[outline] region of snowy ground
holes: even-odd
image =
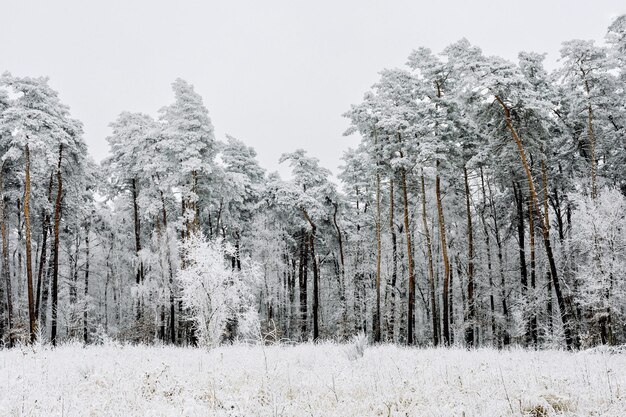
[[[54,350],[41,347],[0,351],[0,416],[332,416],[488,416],[519,415],[624,416],[626,412],[626,355],[603,351],[571,353],[556,351],[533,352],[517,350],[499,352],[485,349],[470,352],[459,349],[409,349],[390,346],[368,347],[363,357],[353,358],[354,348],[346,345],[321,344],[289,347],[231,346],[208,351],[188,348],[160,347],[105,346],[84,348],[78,345],[65,346]]]

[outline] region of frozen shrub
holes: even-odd
[[[181,285],[183,305],[191,311],[191,319],[196,330],[199,344],[206,347],[213,347],[224,341],[231,341],[236,338],[251,339],[258,337],[259,331],[259,318],[253,303],[256,284],[260,278],[259,267],[247,259],[241,259],[241,270],[236,270],[227,264],[226,257],[234,255],[233,248],[220,240],[209,241],[202,235],[190,237],[183,245],[182,251],[185,255],[186,266],[178,272],[178,279]]]
[[[368,343],[368,338],[364,332],[361,332],[353,336],[350,345],[346,348],[345,352],[348,359],[352,360],[356,360],[359,358],[363,357],[366,348]]]

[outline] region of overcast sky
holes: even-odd
[[[220,140],[226,132],[255,147],[262,165],[270,170],[286,171],[277,164],[281,153],[302,147],[321,160],[322,164],[335,172],[344,149],[357,144],[358,138],[341,136],[349,124],[341,115],[377,80],[380,69],[403,65],[412,49],[425,45],[438,52],[463,36],[482,48],[485,53],[514,60],[520,50],[548,52],[548,65],[554,66],[561,41],[578,38],[602,41],[607,27],[614,17],[626,11],[624,0],[458,1],[385,1],[363,0],[207,1],[110,0],[106,1],[64,0],[46,1],[0,0],[0,72],[7,70],[16,75],[49,76],[51,85],[71,108],[72,115],[84,123],[86,140],[93,158],[100,161],[108,152],[109,123],[123,110],[146,112],[155,116],[159,108],[173,101],[170,83],[179,76],[189,81],[203,97]]]

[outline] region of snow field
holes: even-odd
[[[355,351],[355,346],[323,343],[286,346],[233,345],[207,350],[171,347],[66,345],[56,349],[40,346],[0,351],[0,416],[125,416],[198,416],[554,416],[624,416],[626,412],[626,355],[601,350],[572,353],[557,351],[430,349],[405,348],[385,345],[368,347],[361,358]]]

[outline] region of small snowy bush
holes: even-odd
[[[353,360],[363,357],[366,348],[368,343],[368,340],[366,335],[363,331],[352,337],[351,344],[346,348],[345,352],[348,359]]]
[[[237,337],[248,339],[255,338],[259,332],[259,319],[255,309],[253,296],[256,285],[260,278],[259,268],[247,259],[241,259],[241,270],[235,270],[227,263],[226,256],[234,256],[234,249],[220,240],[210,241],[200,234],[189,238],[183,245],[182,250],[185,255],[185,267],[179,271],[178,277],[182,290],[183,305],[191,311],[191,319],[196,329],[199,345],[212,348],[227,339],[231,340]]]

